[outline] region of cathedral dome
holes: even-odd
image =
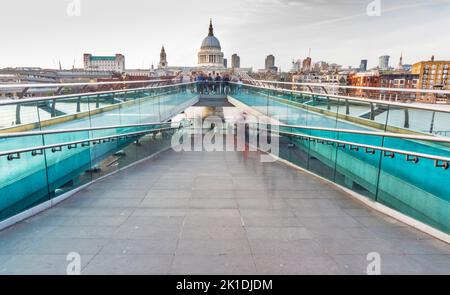
[[[209,29],[209,33],[207,37],[205,38],[204,39],[201,46],[201,49],[206,50],[211,50],[218,49],[219,51],[221,50],[221,46],[219,41],[214,35],[212,21],[211,19]]]
[[[207,36],[203,41],[201,47],[201,49],[217,49],[221,50],[221,46],[219,40],[214,36]]]

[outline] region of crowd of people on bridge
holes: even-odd
[[[194,75],[192,80],[196,82],[196,91],[200,94],[206,95],[210,95],[225,94],[223,95],[232,94],[236,94],[240,91],[243,81],[241,77],[232,77],[226,73],[221,76],[220,73],[208,73],[210,74],[199,73],[198,75]]]

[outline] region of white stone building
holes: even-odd
[[[125,71],[125,56],[121,54],[117,54],[114,56],[94,56],[90,54],[84,54],[84,69],[87,71],[106,71],[122,73]]]
[[[209,33],[207,37],[203,41],[200,50],[198,54],[198,66],[201,67],[221,69],[224,69],[224,55],[221,50],[221,46],[219,40],[214,36],[213,29],[212,21],[210,21]]]

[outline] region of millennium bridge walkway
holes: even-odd
[[[13,114],[13,120],[3,124],[0,134],[0,274],[67,274],[74,253],[79,256],[81,274],[368,274],[373,257],[380,258],[380,274],[450,274],[450,227],[449,186],[450,139],[443,132],[450,113],[444,106],[424,106],[319,92],[310,86],[309,91],[287,89],[280,86],[229,84],[215,93],[215,86],[190,83],[163,85],[155,83],[130,89],[100,90],[84,93],[0,102],[0,113]],[[216,151],[195,147],[195,138],[203,140],[213,134]],[[238,149],[240,121],[245,121],[243,149]],[[250,117],[263,117],[271,123],[251,122]],[[271,139],[265,145],[258,142],[265,134]],[[232,149],[223,148],[232,139]],[[196,127],[198,113],[202,123]],[[183,139],[174,141],[181,134]]]

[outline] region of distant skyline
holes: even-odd
[[[292,59],[305,59],[310,48],[313,62],[324,61],[358,68],[361,59],[368,59],[368,69],[378,65],[378,56],[391,55],[390,65],[395,67],[402,52],[404,65],[427,59],[435,54],[437,60],[450,60],[450,45],[449,30],[450,0],[381,0],[381,16],[368,16],[365,9],[374,0],[244,0],[212,1],[199,0],[183,1],[177,0],[153,1],[131,0],[124,1],[116,0],[15,0],[0,2],[0,23],[2,39],[0,50],[0,67],[33,66],[47,68],[58,68],[60,60],[63,68],[69,69],[75,61],[76,68],[82,68],[82,53],[91,53],[95,55],[113,55],[120,52],[126,56],[126,68],[148,68],[153,64],[157,67],[161,45],[165,46],[169,66],[196,66],[197,54],[202,40],[208,33],[209,18],[213,19],[215,34],[220,40],[225,57],[231,62],[231,55],[236,53],[241,57],[241,67],[252,67],[256,70],[264,68],[265,57],[272,53],[275,57],[276,64],[285,72],[291,68]],[[80,1],[81,5],[80,16],[68,16],[67,5]]]

